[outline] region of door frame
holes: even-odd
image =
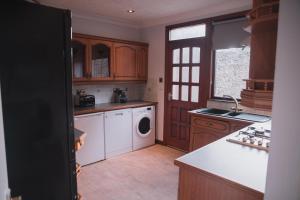
[[[208,29],[206,31],[207,36],[209,40],[210,40],[207,49],[208,47],[209,60],[207,61],[209,66],[209,80],[209,84],[206,86],[208,90],[208,94],[207,99],[211,98],[212,87],[213,69],[212,70],[213,60],[212,44],[213,28],[212,23],[217,22],[234,19],[240,17],[245,16],[251,11],[249,10],[244,10],[239,12],[233,13],[207,18],[182,23],[166,26],[165,31],[165,62],[164,77],[165,81],[164,86],[164,109],[163,132],[163,144],[167,146],[167,128],[166,124],[168,115],[168,94],[167,87],[168,89],[168,84],[167,80],[170,80],[171,76],[168,72],[168,68],[170,64],[169,61],[170,59],[168,49],[169,51],[169,32],[171,29],[194,25],[199,24],[206,24]]]

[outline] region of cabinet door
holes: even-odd
[[[114,79],[119,80],[136,80],[137,78],[137,47],[132,45],[125,44],[119,43],[115,43],[114,46],[114,57],[115,55],[114,62],[114,66],[115,64],[114,71]]]
[[[76,158],[77,162],[81,165],[85,165],[93,163],[104,159],[105,158],[104,151],[104,114],[102,113],[95,113],[97,114],[92,114],[77,116],[74,119],[75,128],[85,132],[86,134],[85,142],[80,150],[76,152]]]
[[[147,80],[148,60],[148,48],[146,47],[139,47],[138,50],[138,79],[141,80]]]
[[[89,52],[88,47],[88,40],[83,38],[78,38],[74,37],[72,41],[72,58],[73,76],[73,80],[76,81],[83,81],[87,79],[89,69],[88,71],[88,68],[89,60],[88,56]]]
[[[253,123],[242,121],[230,121],[231,131],[232,132],[238,131],[239,130],[243,128],[252,124]]]
[[[223,137],[219,135],[209,131],[203,131],[203,132],[191,135],[190,147],[190,151],[192,151],[202,147],[211,143]]]
[[[91,51],[90,58],[91,61],[90,66],[90,71],[89,73],[90,79],[95,80],[107,80],[112,79],[112,73],[111,75],[112,69],[112,60],[113,62],[112,56],[113,52],[112,47],[112,43],[107,41],[95,40],[90,40],[90,53]]]

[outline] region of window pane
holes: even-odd
[[[206,35],[206,25],[204,24],[198,24],[200,25],[196,25],[190,26],[182,27],[170,30],[169,33],[169,39],[170,41],[177,40],[193,38],[200,37],[205,37]]]
[[[189,89],[188,91],[189,87],[186,85],[182,85],[181,90],[181,100],[184,101],[188,101],[189,95]]]
[[[179,85],[173,85],[172,88],[172,99],[174,100],[178,100],[179,98]]]
[[[182,51],[182,63],[187,64],[185,63],[189,63],[189,47],[185,47],[187,48],[183,48]]]
[[[199,94],[199,86],[192,86],[191,91],[191,102],[196,102],[197,103],[198,102]]]
[[[173,71],[172,78],[173,82],[179,82],[179,67],[173,67]]]
[[[180,53],[180,49],[174,49],[173,52],[173,64],[179,64]]]
[[[236,98],[240,98],[240,93],[245,86],[243,79],[249,79],[249,69],[250,51],[250,47],[243,48],[236,48],[222,49],[216,50],[215,57],[215,75],[214,92],[214,96],[219,97],[223,97],[223,95],[230,95]]]
[[[189,82],[189,67],[185,67],[187,66],[183,67],[182,68],[182,80],[181,81],[186,83]]]
[[[192,83],[199,83],[200,73],[200,67],[198,66],[193,66],[192,69]]]
[[[193,47],[192,50],[192,63],[200,63],[200,48],[198,47]]]

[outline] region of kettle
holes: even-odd
[[[127,98],[125,91],[122,90],[118,88],[115,88],[113,92],[114,92],[115,102],[116,103],[126,103],[128,99]]]

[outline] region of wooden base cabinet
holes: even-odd
[[[208,174],[197,169],[193,169],[192,167],[180,166],[179,177],[178,200],[263,200],[263,194],[259,192],[250,189],[241,185],[232,182],[214,175]]]
[[[234,120],[229,119],[225,118],[219,118],[215,117],[196,114],[192,114],[191,118],[190,141],[190,151],[191,151],[195,150],[224,137],[229,134],[250,125],[251,124],[250,122]]]

